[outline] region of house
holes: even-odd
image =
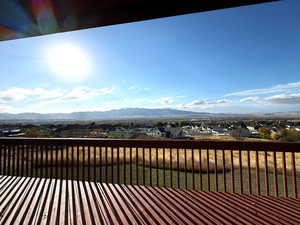
[[[250,137],[251,135],[251,133],[247,128],[239,126],[235,128],[230,131],[230,135],[234,137]]]
[[[1,134],[0,136],[7,137],[20,137],[25,135],[25,133],[22,133],[20,129],[10,129],[8,130],[3,130],[2,129]]]
[[[185,126],[183,127],[182,128],[183,132],[185,137],[202,136],[204,136],[211,135],[211,131],[206,128],[207,127],[193,126]]]
[[[175,139],[184,138],[185,138],[185,136],[182,128],[178,127],[169,127],[165,129],[166,131],[166,137]]]
[[[165,132],[163,128],[152,128],[148,129],[148,130],[146,134],[149,136],[156,137],[161,137],[165,136]]]
[[[222,127],[216,126],[215,126],[211,128],[211,132],[213,136],[224,136],[229,135],[229,133],[228,129]]]
[[[259,135],[259,132],[254,128],[256,127],[248,126],[247,127],[247,128],[251,134],[252,135],[256,135],[254,136]]]
[[[116,127],[114,131],[117,132],[128,132],[128,129],[127,129],[123,127]]]

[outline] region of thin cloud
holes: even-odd
[[[175,101],[174,100],[172,97],[164,97],[157,99],[156,102],[160,102],[159,103],[164,105],[171,104]]]
[[[197,99],[199,100],[195,100],[190,103],[187,104],[187,106],[192,106],[207,105],[208,104],[208,100],[206,99]]]
[[[225,99],[219,99],[221,100],[218,100],[214,103],[219,105],[220,104],[227,104],[233,102],[231,100]]]
[[[249,97],[240,99],[240,102],[244,103],[251,102],[257,102],[261,99],[257,96],[253,96]]]
[[[265,99],[268,103],[277,104],[300,104],[300,93],[296,93],[298,94],[285,94],[275,95],[265,98]]]
[[[67,94],[62,97],[55,99],[54,102],[63,102],[74,101],[78,101],[95,97],[103,95],[109,95],[114,93],[115,92],[115,88],[107,88],[97,89],[93,89],[86,87],[77,87],[73,89]]]
[[[239,96],[256,95],[269,94],[273,93],[282,92],[288,92],[297,91],[300,87],[300,82],[293,82],[295,83],[280,84],[269,88],[253,89],[236,92],[231,93],[224,95],[227,96]]]
[[[16,87],[2,91],[0,91],[0,100],[2,103],[6,103],[11,102],[23,100],[28,96],[30,95],[34,95],[34,90],[27,89],[21,88],[17,88]]]
[[[138,98],[140,99],[134,99],[133,102],[134,104],[138,104],[143,102],[146,100],[142,98]]]
[[[150,89],[151,88],[147,88],[136,86],[138,85],[135,85],[131,86],[127,89],[130,91],[149,91]]]
[[[35,93],[40,96],[37,98],[41,100],[46,99],[50,99],[59,97],[63,96],[63,91],[62,89],[46,90],[41,88],[38,88],[34,89]]]
[[[136,86],[131,86],[127,89],[130,90],[137,90],[139,88]]]
[[[116,89],[114,87],[110,88],[93,89],[88,87],[77,87],[67,92],[65,92],[60,96],[56,98],[50,99],[46,101],[43,101],[38,104],[40,106],[52,104],[67,102],[75,102],[84,100],[101,96],[107,95],[111,95],[116,93]]]
[[[225,105],[230,103],[233,101],[226,99],[221,99],[214,101],[210,101],[207,99],[198,99],[186,104],[183,104],[180,106],[186,109],[189,108],[199,108],[204,109],[218,106],[223,105]]]
[[[63,91],[60,89],[46,90],[42,88],[27,89],[23,88],[18,88],[14,87],[3,91],[0,91],[0,102],[5,103],[10,103],[18,101],[25,100],[32,97],[40,100],[45,99],[57,98],[63,95]]]

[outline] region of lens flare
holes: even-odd
[[[57,22],[54,11],[50,0],[32,0],[32,11],[35,16],[39,29],[40,33],[42,34],[46,34],[50,33],[57,32],[59,31]]]

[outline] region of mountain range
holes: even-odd
[[[4,113],[0,113],[0,120],[65,120],[106,120],[129,119],[143,119],[166,118],[196,118],[223,118],[230,117],[228,118],[239,117],[264,117],[273,118],[277,117],[296,118],[300,118],[300,112],[264,113],[240,114],[213,113],[201,112],[196,112],[180,110],[172,109],[158,109],[136,108],[124,108],[122,109],[118,109],[106,111],[82,112],[64,113],[48,113],[44,114],[38,113],[26,113],[16,114]]]

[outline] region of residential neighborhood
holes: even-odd
[[[98,123],[92,122],[88,123],[40,124],[12,124],[0,125],[0,137],[44,137],[67,138],[102,138],[125,139],[193,139],[200,137],[204,137],[219,136],[220,138],[229,136],[235,138],[256,138],[277,140],[300,141],[300,122],[297,120],[279,120],[265,121],[261,120],[256,121],[252,120],[232,120],[182,121],[143,121],[112,123]]]

